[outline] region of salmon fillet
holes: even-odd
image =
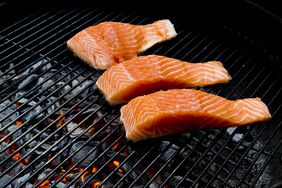
[[[78,33],[69,40],[67,41],[67,45],[70,50],[74,52],[74,54],[84,61],[84,62],[93,67],[99,69],[107,69],[113,65],[122,61],[131,59],[152,46],[163,41],[168,40],[176,36],[177,34],[172,23],[168,20],[162,20],[146,25],[134,25],[126,23],[114,22],[104,22],[94,26],[89,27],[85,29]]]
[[[265,121],[271,118],[271,116],[267,107],[259,98],[255,98],[241,99],[233,101],[211,94],[202,91],[189,89],[171,89],[173,90],[154,92],[156,93],[138,97],[132,100],[126,105],[121,108],[121,121],[123,122],[126,132],[127,139],[135,141],[162,136],[185,131],[195,128],[215,128],[237,126],[258,122]]]
[[[220,62],[216,61],[212,61],[204,63],[190,63],[167,57],[155,55],[150,55],[146,56],[141,56],[115,65],[103,73],[96,83],[97,86],[104,95],[107,101],[112,105],[125,103],[134,98],[142,95],[152,93],[156,91],[170,89],[189,87],[205,86],[222,83],[227,83],[231,78],[226,70]]]

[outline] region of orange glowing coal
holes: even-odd
[[[98,168],[97,167],[93,167],[92,172],[92,173],[96,173],[98,170]]]
[[[67,174],[62,180],[63,183],[68,183],[67,177],[68,179],[69,176],[73,176],[73,173],[69,173],[71,174]]]
[[[62,116],[57,123],[58,126],[62,126],[65,122],[64,112],[61,110],[59,112],[60,116]]]
[[[113,164],[116,166],[119,166],[120,162],[115,160],[114,162],[113,160]]]
[[[120,165],[120,162],[116,160],[114,161],[113,162],[113,163],[116,167]],[[122,169],[118,169],[118,172],[122,173],[124,171]]]
[[[39,188],[49,188],[50,186],[50,182],[52,181],[48,180],[45,180],[41,185],[40,183]]]
[[[87,174],[89,174],[89,172],[87,171],[85,172],[81,175],[81,179],[83,183],[84,181],[84,179]]]
[[[20,153],[16,153],[12,158],[15,160],[19,160],[20,158]]]
[[[23,124],[22,120],[17,120],[16,123],[17,126],[21,126]]]
[[[93,188],[97,188],[101,183],[100,181],[93,183],[91,187]],[[102,185],[102,187],[103,187],[103,186]]]
[[[118,141],[112,148],[114,150],[118,150],[122,144],[122,141]]]

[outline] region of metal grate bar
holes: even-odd
[[[47,61],[46,65],[48,63]],[[100,21],[102,21],[101,19]],[[119,16],[120,16],[120,15],[119,14]],[[118,16],[117,15],[117,17],[118,17]],[[61,53],[60,52],[60,54],[61,54]],[[13,92],[13,94],[14,94],[14,93]],[[6,98],[7,98],[7,97],[6,96]]]
[[[268,157],[267,159],[261,168],[259,172],[251,183],[250,187],[254,187],[255,185],[255,184],[266,167],[269,163],[272,158],[273,157]],[[280,139],[280,140],[276,146],[274,147],[273,151],[268,155],[273,156],[274,156],[275,152],[278,150],[282,143],[282,139]],[[281,128],[281,122],[280,125],[277,127]],[[281,106],[282,105],[278,106],[281,107]]]
[[[68,170],[58,179],[52,185],[52,186],[56,186],[61,180],[65,178],[65,176],[71,172],[74,168],[78,166],[79,163],[85,160],[85,158],[86,158],[102,144],[120,128],[118,127],[117,127],[108,135],[104,138],[103,139],[100,144],[91,150],[81,159],[76,163]],[[101,132],[107,128],[112,122],[118,118],[118,115],[114,117],[104,125],[104,127],[99,130],[92,135],[89,139],[85,141],[85,145],[94,138]],[[77,140],[85,133],[93,127],[99,122],[97,120],[97,122],[91,125],[76,138],[70,143],[66,146],[64,148],[62,151],[66,149]],[[117,140],[110,145],[103,153],[99,155],[96,159],[97,160],[103,156],[106,152],[110,150],[110,148],[114,146],[117,142],[123,138],[123,136],[120,136]],[[43,182],[48,178],[52,176],[53,173],[57,170],[58,170],[61,165],[59,165],[54,169],[44,178],[39,182],[38,183],[37,185],[39,185]],[[66,162],[80,150],[84,145],[80,147],[65,159],[64,160],[61,164],[63,164]],[[104,114],[100,119],[99,117],[100,120],[105,116],[108,114]],[[60,151],[54,158],[59,154],[62,152]]]
[[[215,40],[212,41],[199,52],[190,60],[192,62],[193,61],[201,54],[210,46],[215,42],[217,41]],[[222,42],[214,48],[209,52],[208,53],[202,61],[201,59],[201,62],[208,57],[210,56],[208,55],[210,55],[221,46],[225,43],[223,42]]]
[[[192,152],[188,154],[179,164],[171,173],[163,183],[160,187],[166,186],[165,185],[165,184],[173,175],[174,174],[175,174],[178,169],[182,166],[183,166],[183,165],[187,160]],[[227,57],[228,59],[224,60],[226,61],[233,55],[236,53],[235,52],[234,50],[232,54]],[[236,61],[240,59],[242,56],[242,55],[238,57]],[[183,177],[182,180],[183,180],[187,177]],[[219,57],[218,55],[217,60]],[[220,55],[222,55],[221,53]],[[199,141],[198,143],[200,143]],[[212,144],[211,145],[212,147]]]
[[[29,110],[25,112],[22,114],[16,119],[12,121],[6,125],[2,127],[1,131],[5,130],[7,128],[17,121],[17,120],[21,118],[29,112],[30,112],[30,110],[35,109],[35,108],[46,100],[55,93],[59,91],[65,86],[70,83],[75,79],[78,78],[79,75],[76,75],[75,77],[67,82],[67,84],[65,84],[59,87],[42,100],[35,105]],[[64,93],[66,94],[62,95],[56,100],[51,103],[47,106],[41,110],[41,114],[43,112],[52,105],[68,93]],[[26,121],[21,125],[25,125],[31,120],[26,120],[28,121]],[[76,85],[76,87],[80,85],[79,84],[83,83],[84,82],[80,82],[80,83]],[[76,69],[80,67],[78,66],[74,67],[76,68]],[[88,75],[88,77],[86,78],[88,78],[92,75]],[[66,73],[65,78],[67,75]],[[87,79],[82,80],[84,81]],[[86,70],[83,71],[86,72]],[[71,91],[70,89],[69,92]],[[94,74],[93,72],[92,74]]]
[[[62,29],[58,32],[53,34],[49,37],[38,43],[22,53],[9,61],[8,63],[10,63],[25,55],[35,49],[39,46],[50,40],[55,36],[56,36],[66,29],[67,29],[73,25],[80,20],[80,19],[79,19],[72,22],[67,26]],[[42,51],[48,47],[61,40],[64,38],[70,33],[77,28],[76,28],[72,30],[66,35],[63,35],[50,43],[37,51],[38,53]],[[41,37],[42,37],[48,34],[49,32],[61,27],[65,24],[69,22],[73,19],[79,16],[81,14],[78,14],[70,18],[66,21],[55,27],[48,32],[47,32],[40,36]],[[32,57],[37,54],[33,54],[22,60],[13,67],[5,71],[4,74],[6,74],[15,68],[23,64],[24,62]],[[27,46],[37,41],[40,38],[36,38],[28,43],[21,48],[27,48]],[[55,49],[57,49],[62,46],[66,44],[62,43],[59,45],[57,45]],[[5,56],[5,59],[10,56],[17,52],[16,50],[15,52],[11,53],[7,56]],[[89,13],[85,15],[81,17],[81,19],[89,15],[91,14]],[[93,18],[93,19],[100,15],[101,13],[97,15]],[[50,54],[50,52],[48,53],[46,53],[46,55]],[[3,60],[2,58],[1,61]],[[80,27],[79,25],[78,27]]]
[[[164,169],[164,168],[168,166],[168,164],[172,162],[172,161],[177,155],[178,153],[179,155],[180,151],[184,151],[188,148],[182,148],[184,149],[178,148],[173,154],[169,160],[167,160],[167,161],[156,173],[147,183],[144,187],[150,187],[150,185],[155,179]]]
[[[157,144],[155,144],[150,148],[149,148],[145,154],[132,166],[133,167],[129,169],[119,180],[113,187],[114,188],[118,187],[119,184],[134,170],[146,157],[154,151],[155,148],[156,150]],[[124,164],[126,163],[129,158],[125,159],[118,167],[120,167]],[[111,176],[112,173],[107,177],[107,178]]]
[[[235,130],[230,136],[229,138],[224,144],[221,149],[213,158],[203,171],[201,175],[199,176],[198,177],[194,183],[193,185],[195,185],[195,183],[199,180],[209,167],[217,156],[219,155],[223,148],[225,148],[226,144],[231,141],[231,140],[233,137],[235,133]],[[244,137],[248,135],[248,134],[247,132],[241,140],[242,142],[244,139]],[[242,93],[237,97],[239,98],[244,94]],[[261,84],[260,85],[257,89],[261,87],[263,85]],[[235,149],[237,148],[233,149],[233,152],[237,150]],[[254,92],[251,96],[252,96],[256,93]],[[221,167],[225,166],[224,165],[223,163]],[[215,177],[216,177],[216,175],[212,176]],[[228,157],[227,159],[224,161],[227,161]],[[239,84],[238,82],[237,87]],[[236,146],[239,146],[239,142],[238,145]],[[216,171],[218,172],[221,170]],[[244,80],[244,79],[245,78],[241,79]],[[248,88],[250,85],[247,87]],[[234,89],[236,88],[235,86]],[[230,93],[232,93],[231,91]],[[246,78],[246,75],[245,76]]]
[[[98,174],[101,170],[102,169],[108,164],[111,162],[109,161],[113,161],[122,151],[126,149],[127,146],[128,148],[129,142],[125,143],[115,154],[115,155],[110,158],[99,170],[86,181],[84,183],[81,187],[85,187],[86,185],[90,183],[90,181],[94,178],[96,174]],[[76,180],[77,182],[78,177],[77,175],[77,178],[73,179],[66,187],[66,188],[73,184]],[[84,171],[85,171],[89,169],[89,166],[93,166],[91,165],[95,164],[93,163],[94,161],[90,163],[90,165],[83,170]],[[84,172],[83,173],[81,171],[79,178]],[[124,134],[123,135],[124,137]]]
[[[152,163],[146,168],[149,169],[150,168],[153,163]],[[193,50],[196,48],[192,48],[190,52],[188,52],[188,54]],[[135,180],[136,182],[141,176],[141,175]],[[215,41],[213,41],[208,44],[210,45]],[[203,39],[199,44],[204,41]],[[201,50],[200,54],[202,52]],[[144,173],[146,171],[145,169]],[[193,40],[193,39],[192,38],[192,40]],[[173,56],[172,55],[172,57],[173,57]],[[184,58],[185,58],[185,57],[184,56]],[[105,181],[105,180],[104,179],[104,181]],[[101,184],[102,184],[102,183],[101,182]],[[132,183],[132,185],[133,185],[133,184]]]
[[[104,19],[100,20],[98,21],[102,21]],[[105,19],[107,17],[103,18]],[[63,86],[60,88],[61,89]],[[46,99],[48,98],[47,96]],[[6,128],[5,126],[4,129]],[[51,96],[50,94],[49,96]],[[77,74],[77,76],[78,76],[78,75]],[[13,121],[13,123],[14,123],[14,122]]]
[[[14,164],[4,171],[3,174],[5,174],[15,167],[18,164],[31,153],[33,152],[40,146],[52,137],[58,132],[65,126],[70,123],[73,119],[80,115],[83,111],[95,103],[97,101],[93,101],[85,107],[84,106],[84,110],[82,110],[76,114],[70,119],[66,122],[65,121],[64,126],[62,126],[55,131],[47,137],[31,150],[14,163]],[[13,180],[27,170],[29,166],[30,166],[43,156],[42,153],[41,155],[27,165],[23,170],[19,172],[11,179],[3,186],[5,186],[9,185]],[[71,112],[75,107],[79,106],[80,103],[84,101],[90,96],[94,93],[94,91],[89,94],[83,99],[78,103],[70,108],[65,114],[67,114]],[[48,126],[41,131],[41,133],[42,133],[50,127],[56,123],[61,119],[63,115],[62,115],[59,117]],[[66,102],[61,106],[57,108],[54,112],[61,108],[64,104],[66,104],[70,101],[74,99],[77,95],[76,95]],[[53,144],[49,149],[44,152],[44,154],[51,150],[54,146]],[[88,85],[91,86],[91,85],[92,84]],[[39,135],[38,133],[37,137]],[[84,91],[83,89],[82,92]],[[35,138],[34,136],[33,139]],[[58,141],[57,142],[58,144]]]
[[[36,175],[37,174],[49,164],[57,157],[62,153],[63,153],[65,149],[67,149],[76,141],[80,138],[104,118],[107,114],[106,112],[103,116],[99,117],[99,119],[94,123],[93,123],[86,129],[77,137],[71,142],[69,143],[62,149],[50,160],[34,172],[31,176],[32,177]],[[45,177],[38,182],[35,186],[39,185],[44,182],[47,178],[51,177],[55,171],[59,169],[61,165],[62,165],[66,162],[73,156],[90,141],[94,138],[111,123],[114,119],[110,120],[105,126],[90,137],[86,142],[70,155],[59,165],[54,169]],[[52,148],[57,145],[61,141],[68,136],[81,125],[89,118],[96,114],[102,107],[101,105],[99,108],[98,108],[86,117],[73,129],[66,135],[65,135],[60,139],[58,140],[51,146]],[[111,136],[116,131],[111,132],[106,138],[102,139],[105,140]],[[93,151],[97,149],[102,143],[98,146],[97,145]],[[84,156],[83,159],[80,160],[82,161],[88,156]],[[48,152],[52,149],[48,149],[48,151],[46,150],[45,152],[47,153]],[[24,182],[20,185],[23,185],[27,182]],[[94,104],[93,102],[90,106],[93,104]],[[62,177],[59,178],[63,179]],[[41,155],[44,156],[44,154]]]
[[[70,15],[78,10],[78,8],[75,9],[70,11],[64,14],[60,17],[54,21],[49,25],[47,25],[43,23],[57,16],[65,11],[66,10],[62,10],[59,12],[44,20],[40,23],[36,25],[22,33],[13,38],[10,39],[6,37],[6,43],[9,43],[10,41],[14,41],[14,44],[8,48],[7,48],[1,52],[1,54],[4,53],[9,50],[14,46],[21,44],[23,44],[18,50],[14,51],[8,55],[1,59],[1,61],[10,57],[11,56],[12,56],[19,51],[24,48],[29,48],[27,47],[39,40],[53,31],[54,31],[75,18],[80,15],[87,11],[87,9],[84,10],[70,17],[69,18]],[[25,34],[32,29],[37,28],[37,27],[41,28],[37,30],[27,37],[25,37],[22,39],[16,42],[17,37],[20,37]],[[46,32],[42,33],[42,31],[46,30],[47,29],[53,25],[55,26]],[[33,37],[37,34],[41,32],[42,34],[40,37]],[[36,38],[25,44],[23,43],[28,40],[28,39]],[[35,48],[37,46],[33,46],[31,49],[31,50]],[[67,18],[68,19],[63,22],[60,22],[65,19]],[[40,27],[41,24],[45,25],[42,27]],[[56,24],[57,22],[58,24],[58,25]]]
[[[5,61],[1,66],[0,84],[5,87],[0,92],[2,101],[9,99],[8,105],[0,109],[0,114],[23,98],[29,100],[1,116],[1,121],[6,121],[1,130],[5,130],[23,117],[22,112],[31,100],[37,101],[36,105],[44,105],[54,95],[57,99],[39,112],[47,117],[37,119],[25,120],[21,126],[0,136],[1,141],[8,140],[1,149],[0,154],[6,154],[11,146],[17,145],[14,151],[6,155],[0,163],[8,167],[1,172],[0,178],[7,175],[13,178],[1,186],[5,186],[29,173],[29,177],[18,183],[20,187],[28,186],[41,187],[49,180],[50,187],[61,187],[63,182],[65,187],[76,187],[80,185],[84,187],[109,187],[140,186],[139,182],[146,187],[153,187],[159,184],[163,187],[170,186],[212,186],[216,183],[227,186],[228,180],[232,178],[234,184],[253,187],[282,142],[277,132],[281,129],[281,123],[271,127],[252,126],[242,133],[242,138],[238,141],[232,141],[233,137],[242,130],[236,129],[230,134],[224,129],[216,130],[216,136],[206,130],[192,132],[186,143],[179,140],[167,141],[168,145],[156,150],[163,142],[155,139],[154,145],[149,145],[139,151],[139,146],[127,141],[124,130],[118,122],[118,108],[108,106],[96,88],[91,87],[95,84],[96,77],[101,73],[96,71],[90,72],[88,67],[83,67],[75,61],[66,48],[65,40],[85,26],[108,19],[116,19],[120,21],[132,20],[139,24],[149,18],[136,17],[134,14],[107,12],[92,9],[92,7],[69,7],[65,9],[54,10],[31,16],[18,24],[0,32],[1,49],[0,54]],[[232,47],[234,41],[210,37],[209,29],[197,28],[185,29],[186,26],[179,27],[175,26],[179,32],[175,42],[170,42],[159,45],[141,54],[157,53],[171,57],[193,61],[202,62],[208,59],[220,59],[234,79],[230,84],[203,88],[203,90],[227,97],[238,97],[260,94],[264,98],[269,95],[267,104],[274,111],[273,118],[277,118],[282,107],[278,103],[282,89],[276,88],[281,78],[272,76],[277,73],[272,68],[272,64],[263,65],[258,61],[254,63],[252,57],[256,57],[251,50],[245,50],[238,41],[238,46]],[[44,78],[41,84],[52,78],[58,78],[53,84],[33,95],[32,90],[41,88],[37,84],[32,88],[27,87],[15,89],[20,82],[12,82],[17,73],[12,73],[27,70],[42,59],[53,66],[37,75]],[[267,159],[259,168],[253,179],[247,183],[247,175],[258,160],[263,154],[267,154]],[[248,157],[248,153],[263,136],[262,132],[267,132],[270,136],[263,140],[263,145],[259,149],[255,149],[255,156]],[[73,77],[81,75],[84,80],[74,85],[61,94],[60,89],[69,84]],[[74,160],[75,156],[93,141],[98,144],[85,152],[81,158]],[[70,98],[63,97],[90,80],[90,84]],[[93,152],[97,152],[97,156],[85,167],[81,166]],[[33,155],[45,142],[49,146],[40,153]],[[240,178],[233,173],[237,168],[244,175]],[[70,136],[78,129],[83,129],[75,138]],[[45,111],[57,102],[60,103],[50,112]],[[275,140],[279,140],[273,149],[267,147]],[[173,149],[173,153],[163,161],[166,152]],[[18,164],[27,159],[29,158],[24,167],[18,168]],[[252,140],[245,146],[243,141],[252,135]],[[79,141],[84,141],[82,145],[73,149],[73,145]],[[55,85],[55,91],[50,91],[45,98],[40,98]],[[7,121],[10,117],[19,112],[16,120]],[[75,176],[65,182],[68,174],[74,172]],[[26,93],[18,98],[13,97],[19,91]],[[23,138],[30,133],[31,139],[23,143]],[[52,120],[51,124],[41,127],[42,122]],[[13,167],[19,169],[15,176],[10,174],[10,170],[17,170]],[[76,121],[80,120],[68,131],[69,124]],[[57,123],[63,118],[68,118],[62,125]],[[34,147],[28,145],[34,140],[38,145]],[[20,159],[13,160],[13,156],[20,153]],[[210,172],[209,167],[216,164],[214,172]],[[55,84],[64,79],[64,86]],[[94,105],[95,109],[91,112],[86,111]],[[241,164],[246,160],[247,164],[245,169]],[[87,96],[80,95],[88,89]],[[60,138],[56,138],[57,133],[63,133]],[[31,112],[36,107],[32,107],[26,110]],[[240,145],[247,148],[239,151]],[[112,167],[114,160],[120,161]],[[56,66],[56,72],[49,71]],[[178,145],[176,149],[172,148],[173,144]],[[41,166],[33,168],[38,164],[43,162]],[[60,74],[64,67],[68,69]],[[93,121],[89,122],[93,117],[98,117]],[[95,127],[94,133],[88,134]],[[11,166],[4,164],[11,161]],[[95,167],[97,171],[89,172]],[[38,131],[32,130],[40,126]],[[91,184],[98,180],[99,184]],[[38,74],[36,69],[31,72]],[[23,133],[16,137],[19,131]],[[43,134],[49,136],[40,138]],[[119,149],[113,149],[117,144]],[[58,147],[58,152],[52,152]],[[19,140],[24,144],[18,145]],[[226,175],[222,178],[221,172]],[[128,165],[129,169],[123,170]],[[78,70],[72,74],[72,70]],[[93,94],[95,99],[91,100]],[[41,178],[43,171],[45,175]]]
[[[14,87],[23,80],[27,78],[32,74],[39,70],[50,63],[50,61],[54,62],[56,61],[51,61],[55,58],[62,54],[63,52],[56,55],[51,59],[49,59],[44,63],[43,63],[39,66],[31,71],[29,72],[31,73],[24,76],[20,79],[16,81],[13,81],[13,83],[9,85],[10,86],[6,88],[0,92],[0,96],[1,95],[10,89],[12,89]],[[2,99],[1,98],[1,103],[2,102],[8,99],[18,92],[19,91],[27,87],[29,85],[26,85],[20,89],[10,92],[7,96]],[[42,76],[46,74],[50,70],[55,67],[59,65],[57,62],[56,64],[47,69],[44,73],[42,73],[39,75],[37,76]],[[4,81],[0,86],[5,84],[7,82],[12,80],[16,75],[15,73],[15,75],[7,79],[5,83]],[[28,70],[31,66],[27,68]],[[67,58],[66,56],[65,58]]]
[[[70,90],[68,91],[62,95],[56,100],[51,103],[42,110],[41,113],[45,110],[51,106],[67,94],[73,90]],[[50,96],[54,93],[58,91],[64,86],[65,86],[75,79],[76,78],[78,77],[75,77],[75,78],[71,80],[64,85],[60,87],[50,94],[49,94]],[[89,76],[82,80],[81,82],[74,86],[74,88],[78,87],[81,83],[83,83],[86,79],[90,77],[92,75],[89,75]],[[5,140],[3,139],[5,139],[9,136],[11,135],[7,135],[7,136],[0,140],[3,141]],[[27,121],[23,123],[22,126],[23,126],[29,122]],[[12,123],[11,121],[8,125]],[[37,104],[41,104],[39,103],[41,102],[37,103]],[[10,133],[12,134],[15,132]],[[17,128],[16,132],[18,130]],[[48,98],[47,96],[46,99]],[[44,119],[45,120],[47,117]],[[7,145],[10,146],[12,145]],[[14,120],[13,122],[15,122]],[[6,127],[8,127],[7,125]]]
[[[63,104],[63,105],[54,110],[55,111],[51,114],[50,114],[37,123],[29,129],[29,131],[36,126],[37,126],[42,122],[47,119],[47,118],[53,114],[58,110],[61,109],[62,106],[66,104],[72,100],[82,92],[84,91],[91,86],[91,84],[87,87],[86,87],[78,93],[64,103]],[[31,141],[28,141],[28,142],[24,144],[20,147],[14,152],[10,155],[10,157],[17,153],[19,151]],[[83,82],[81,82],[74,87],[75,88],[85,81],[88,77],[86,77],[86,78],[81,81]],[[43,132],[55,122],[55,120],[53,123],[48,126],[44,129],[43,129],[42,133]],[[10,158],[8,156],[6,159],[1,162],[0,163],[1,164],[2,164],[8,159]],[[69,93],[72,90],[70,90],[63,95],[59,97],[61,97]],[[50,106],[54,104],[52,102],[51,105],[44,108],[45,110],[50,107]],[[27,121],[26,120],[22,126],[25,124],[26,124]],[[8,149],[6,148],[8,147],[4,148],[4,150]],[[72,111],[70,110],[69,110],[68,113]],[[23,133],[25,134],[28,132]],[[73,108],[74,107],[70,108],[73,109]],[[39,135],[40,134],[36,135],[39,136]],[[36,136],[33,137],[36,138]]]
[[[248,130],[244,135],[242,139],[241,139],[233,150],[233,151],[229,156],[229,157],[227,157],[221,166],[221,168],[220,168],[209,182],[207,185],[209,185],[219,172],[226,162],[227,162],[233,152],[236,151],[236,148],[242,143],[244,139],[255,126],[252,126],[251,129]],[[212,163],[217,156],[219,155],[223,148],[225,148],[226,144],[231,141],[231,140],[235,133],[235,130],[232,135],[230,135],[229,139],[224,143],[220,150],[213,158],[207,166],[203,171],[203,174],[202,174],[197,178],[200,179],[204,173]],[[251,96],[252,96],[256,93],[254,92]],[[262,83],[261,85],[257,88],[261,87]],[[253,141],[255,142],[256,139]],[[262,97],[263,98],[265,95]],[[255,137],[257,138],[259,137]],[[249,148],[251,148],[250,146]]]
[[[9,104],[5,107],[0,110],[0,112],[2,112],[14,104],[19,100],[31,94],[33,90],[35,90],[39,89],[40,86],[39,85],[35,87],[34,87],[29,90],[24,94],[14,100]],[[46,82],[52,78],[53,78],[59,73],[63,70],[67,68],[67,69],[70,68],[70,64],[71,66],[73,62],[70,61],[70,62],[61,68],[57,70],[52,74],[44,79],[41,83],[42,84],[46,83]],[[45,72],[39,75],[39,77],[45,75],[47,72],[48,71],[55,67],[60,65],[60,64],[56,62],[56,64],[52,67],[48,68]],[[17,107],[20,108],[31,101],[33,99],[41,93],[38,93],[30,99],[25,103],[24,102],[21,106]],[[41,91],[44,92],[51,88],[51,87],[55,85],[55,83],[45,88],[47,89],[45,89]],[[8,116],[9,116],[17,111],[16,109],[15,111],[11,112]],[[67,59],[67,57],[65,57],[61,62]],[[5,119],[7,118],[5,117],[0,120],[1,121]],[[11,95],[10,94],[8,98],[7,99],[13,96]],[[48,62],[50,62],[49,60]],[[5,101],[4,99],[3,101]]]
[[[52,12],[54,10],[49,11],[46,13],[42,13],[42,10],[39,10],[35,12],[28,16],[27,16],[24,18],[12,24],[4,29],[0,31],[0,35],[9,30],[12,30],[8,33],[11,34],[13,34],[13,32],[16,32],[21,29],[31,24],[39,19],[40,19],[45,16]],[[23,22],[27,21],[28,19],[32,19],[32,20],[23,25],[20,26],[16,26],[22,23]],[[31,17],[35,16],[37,17],[35,18],[31,18]],[[36,15],[40,14],[41,15],[37,16]]]
[[[68,16],[77,10],[79,9],[78,8],[71,10],[68,13],[60,15],[60,14],[64,12],[66,10],[61,10],[58,12],[49,16],[39,23],[29,28],[23,32],[19,34],[12,38],[8,38],[9,35],[5,36],[6,40],[0,47],[1,47],[7,44],[11,41],[15,41],[18,38],[23,36],[34,29],[42,25],[45,25],[38,30],[37,30],[27,37],[22,37],[24,38],[16,42],[11,46],[0,52],[0,55],[4,53],[9,50],[16,45],[25,41],[29,39],[34,36],[41,31],[42,31],[50,26],[49,25],[44,23],[50,20],[52,20],[52,18],[57,18],[55,17],[59,16],[59,19],[54,19],[56,20],[51,23],[53,24],[57,22],[58,22],[62,21],[60,20]],[[13,53],[15,53],[14,51]],[[3,60],[2,58],[1,60]],[[60,17],[61,16],[63,17]]]
[[[255,158],[249,166],[245,171],[243,175],[242,174],[242,179],[239,180],[236,185],[242,184],[241,183],[243,179],[254,163],[255,163],[262,152],[267,145],[275,135],[281,127],[282,122],[281,124],[280,122],[279,124],[272,133],[268,140],[267,140],[261,148],[259,152],[257,153]],[[280,104],[276,111],[274,112],[273,117],[275,116],[280,109],[282,105]],[[265,126],[260,132],[258,136],[255,140],[257,140],[259,137],[263,132],[265,128]],[[247,150],[249,151],[251,148],[250,146]],[[280,87],[279,94],[282,89]],[[243,156],[247,154],[245,152]],[[279,96],[278,95],[278,92],[277,95],[275,97]],[[272,101],[274,101],[273,99]],[[253,142],[252,144],[254,144]]]
[[[239,164],[240,163],[236,163],[236,164],[230,173],[226,178],[223,183],[225,184],[228,180],[236,168]],[[271,71],[260,84],[256,89],[254,92],[255,94],[259,88],[264,84],[267,79],[271,74]],[[242,139],[243,141],[244,139],[244,138],[255,128],[248,130]],[[253,81],[252,79],[252,82],[256,79],[256,77]],[[249,86],[247,88],[251,85],[249,83]],[[236,145],[235,150],[237,147]],[[260,72],[259,74],[261,74]],[[239,147],[239,144],[238,145]],[[231,150],[232,152],[232,149]]]
[[[148,187],[150,183],[151,182],[155,179],[153,178],[158,176],[157,175],[161,172],[163,168],[165,168],[168,163],[169,165],[169,162],[168,162],[164,165],[163,165],[161,169],[156,173],[154,177],[152,177],[150,181],[149,183],[148,181],[147,185]],[[216,41],[213,41],[209,43],[208,46],[215,42]],[[200,53],[204,51],[202,49],[196,56],[200,54]],[[168,160],[170,161],[175,157],[172,157]],[[192,50],[186,54],[188,54],[194,49],[190,49]],[[147,167],[150,168],[150,167],[153,163],[152,164]],[[175,155],[176,153],[172,156],[177,156]],[[137,177],[140,178],[140,177],[141,176]],[[102,182],[101,185],[103,184]],[[183,58],[185,58],[184,56]]]
[[[133,187],[133,186],[144,174],[160,157],[165,153],[165,150],[166,152],[168,148],[169,149],[172,144],[173,143],[169,143],[164,149],[164,150],[161,151],[151,162],[142,172],[128,187],[130,188]]]
[[[180,40],[173,45],[173,46],[163,53],[163,55],[165,55],[169,53],[171,51],[182,42],[187,38],[194,32],[192,31],[187,34],[182,38],[180,39],[182,40]],[[183,33],[184,35],[185,30],[186,29],[182,29],[178,34],[180,37]],[[154,52],[154,53],[158,53],[164,46],[161,46],[161,47]]]
[[[135,17],[134,20],[136,19]],[[144,20],[143,19],[143,21],[144,21]]]
[[[189,157],[192,152],[188,154],[179,164],[175,169],[172,173],[171,171],[171,173],[161,185],[160,187],[166,186],[165,185],[170,178],[171,178],[174,173],[175,175],[175,173],[184,163]],[[235,51],[233,51],[227,58],[225,61],[227,61],[231,56],[235,54]],[[220,53],[217,57],[216,59],[220,58],[219,57],[223,55],[223,53]],[[210,147],[213,145],[212,143]],[[242,56],[238,57],[241,58],[241,57]],[[205,150],[208,151],[208,150],[209,149]],[[205,59],[207,56],[204,58]],[[199,141],[198,143],[200,143]],[[196,162],[195,164],[197,164]]]

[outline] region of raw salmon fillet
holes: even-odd
[[[141,56],[115,65],[103,73],[96,83],[97,86],[104,95],[107,101],[112,105],[125,103],[134,98],[142,95],[152,93],[156,91],[170,89],[189,87],[204,86],[222,83],[227,83],[231,78],[226,70],[220,62],[216,61],[212,61],[204,63],[190,63],[167,57],[155,55],[150,55],[146,56]]]
[[[255,98],[241,99],[233,101],[211,94],[202,91],[190,89],[171,89],[173,90],[154,92],[156,93],[138,97],[132,100],[126,105],[121,108],[121,121],[123,122],[126,132],[127,139],[135,141],[162,136],[185,131],[196,128],[215,128],[237,126],[258,122],[265,121],[271,118],[271,116],[267,107],[259,98]]]
[[[78,33],[66,42],[69,49],[75,53],[75,55],[82,59],[86,63],[95,68],[100,69],[107,69],[115,64],[135,57],[140,53],[144,51],[157,43],[168,40],[176,36],[177,34],[172,23],[168,20],[162,20],[146,25],[134,25],[126,23],[116,22],[104,22],[94,26],[89,27],[85,29]]]

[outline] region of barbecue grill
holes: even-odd
[[[20,11],[0,23],[0,97],[0,187],[136,187],[265,187],[278,186],[282,176],[282,166],[281,89],[281,72],[279,39],[275,34],[280,29],[279,16],[273,17],[263,13],[255,14],[265,18],[265,26],[276,26],[277,30],[261,28],[261,31],[273,32],[273,36],[267,35],[259,41],[261,33],[252,33],[258,25],[254,23],[244,29],[238,28],[230,15],[226,14],[227,25],[215,15],[209,18],[210,12],[203,11],[203,15],[186,16],[174,10],[172,14],[167,13],[165,7],[163,12],[157,14],[153,11],[155,7],[144,10],[144,4],[138,8],[115,1],[107,1],[102,3],[76,3],[42,6],[37,5],[35,10],[31,7]],[[65,42],[76,33],[88,26],[109,20],[141,24],[149,23],[162,18],[169,18],[175,25],[178,35],[175,39],[154,46],[142,54],[158,54],[194,62],[202,62],[210,60],[221,60],[234,80],[227,84],[200,88],[196,88],[231,99],[259,97],[267,104],[273,117],[272,121],[228,129],[202,129],[137,143],[127,142],[123,128],[119,121],[119,106],[113,107],[109,106],[95,86],[95,82],[102,72],[91,68],[84,64],[67,49]],[[0,5],[3,14],[10,15],[9,12],[16,9],[12,1]],[[240,2],[242,18],[248,13],[250,5]]]

